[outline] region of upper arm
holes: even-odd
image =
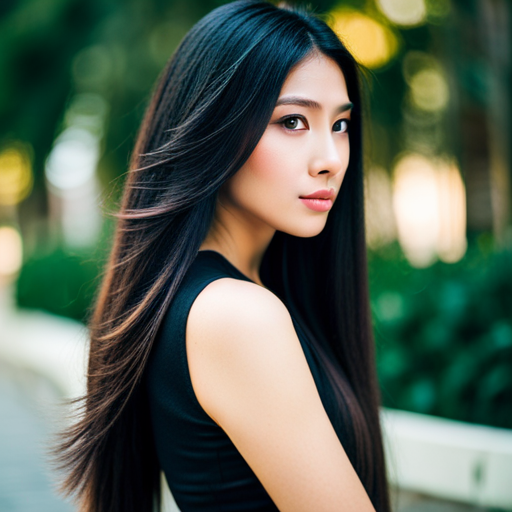
[[[188,361],[193,388],[201,406],[225,431],[281,511],[367,511],[374,509],[340,442],[324,409],[290,316],[284,304],[269,291],[255,284],[233,279],[220,279],[207,286],[196,299],[190,311],[186,331]]]

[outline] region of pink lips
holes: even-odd
[[[335,197],[335,193],[333,189],[323,189],[315,192],[309,195],[305,196],[301,196],[300,199],[306,206],[312,210],[320,212],[324,212],[328,211],[332,207]]]

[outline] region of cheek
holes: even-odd
[[[231,190],[238,197],[264,205],[272,196],[282,196],[284,187],[289,186],[293,171],[295,167],[290,159],[290,151],[278,137],[264,135],[255,149],[245,164],[233,178]]]
[[[286,178],[290,160],[290,150],[281,138],[275,136],[271,130],[265,133],[248,160],[246,165],[248,173],[251,174],[263,184],[281,181]]]

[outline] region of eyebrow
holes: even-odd
[[[313,100],[301,97],[295,96],[291,96],[278,99],[275,106],[276,107],[283,105],[295,105],[318,110],[322,108],[320,104]],[[336,109],[337,114],[338,113],[344,112],[353,108],[353,103],[349,102],[341,105]]]

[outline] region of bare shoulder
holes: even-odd
[[[340,443],[325,411],[290,315],[284,303],[272,292],[254,283],[228,278],[221,278],[209,284],[197,297],[190,310],[186,330],[186,348],[192,386],[199,402],[208,415],[223,429],[264,486],[279,509],[285,512],[305,512],[310,510],[346,512],[374,510]]]
[[[191,336],[195,342],[206,339],[210,339],[213,330],[221,336],[225,330],[234,331],[252,329],[262,330],[275,323],[291,325],[291,318],[285,305],[278,297],[269,290],[254,283],[231,278],[222,278],[212,282],[203,289],[193,303],[187,323],[187,338]],[[223,335],[219,339],[226,339]]]
[[[186,340],[187,356],[193,387],[199,402],[212,418],[219,420],[219,411],[223,406],[218,397],[229,397],[225,387],[233,386],[241,389],[248,377],[254,383],[267,379],[270,373],[275,373],[291,359],[302,358],[306,362],[289,313],[283,302],[272,292],[254,283],[230,278],[221,278],[211,283],[203,289],[194,302],[189,313],[186,330]]]

